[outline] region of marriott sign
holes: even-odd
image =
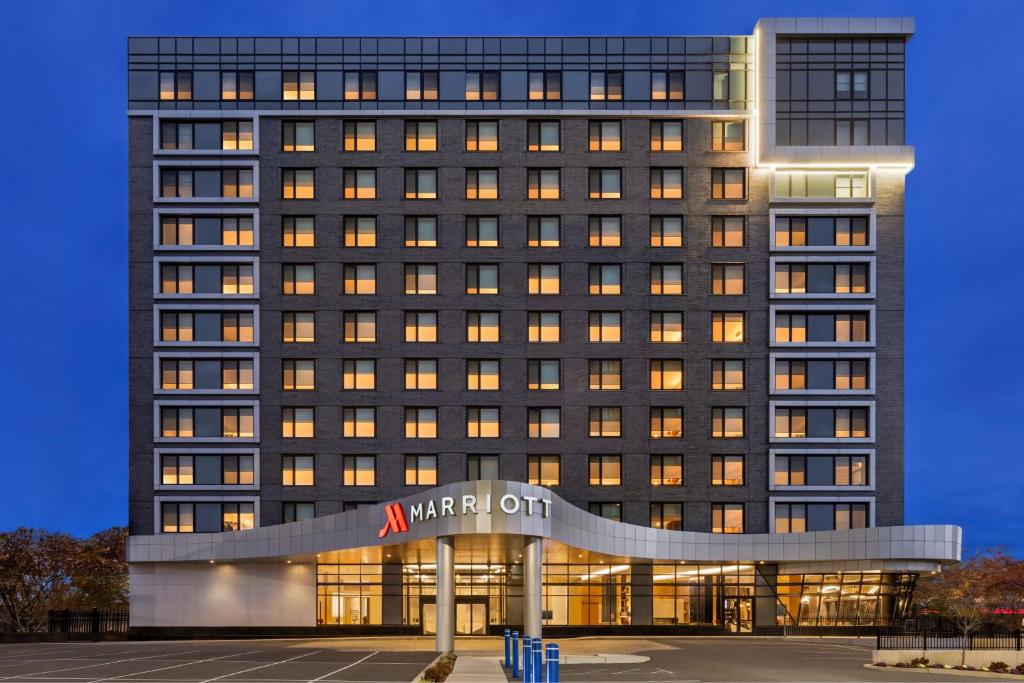
[[[551,500],[533,496],[506,494],[497,499],[496,508],[491,494],[480,496],[468,494],[460,497],[445,496],[438,499],[410,505],[408,517],[401,503],[392,503],[385,506],[386,520],[378,535],[380,539],[391,533],[400,533],[408,531],[410,523],[447,516],[488,514],[498,512],[508,515],[522,514],[529,515],[539,514],[544,518],[550,518]]]

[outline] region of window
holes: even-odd
[[[468,311],[466,315],[466,342],[477,343],[500,342],[500,313],[496,311]]]
[[[746,198],[745,169],[739,168],[724,169],[719,167],[711,170],[712,180],[712,199],[742,199]]]
[[[499,220],[497,216],[466,216],[466,232],[465,247],[499,247]]]
[[[589,429],[588,434],[590,437],[613,438],[618,438],[622,436],[622,409],[619,407],[591,407],[589,410]]]
[[[866,172],[840,173],[829,171],[777,171],[773,177],[773,187],[774,195],[779,198],[833,198],[837,199],[866,198],[869,193],[868,177]]]
[[[312,438],[315,432],[314,411],[313,407],[286,407],[282,409],[282,438]]]
[[[414,439],[434,439],[438,438],[438,408],[405,408],[405,438]]]
[[[683,121],[659,121],[655,120],[650,122],[650,149],[655,152],[666,151],[684,151],[683,126]]]
[[[744,480],[745,458],[743,455],[711,455],[712,465],[711,485],[716,486],[740,486],[744,485]]]
[[[499,264],[466,264],[466,294],[499,294]]]
[[[668,360],[664,359],[651,359],[650,364],[650,381],[649,388],[654,391],[681,391],[684,387],[684,376],[683,361],[679,359]]]
[[[869,245],[869,218],[865,216],[777,216],[775,225],[774,246],[781,247],[855,247]]]
[[[376,486],[376,458],[372,455],[343,455],[342,460],[342,486]]]
[[[681,503],[662,503],[658,502],[650,504],[650,525],[652,528],[659,529],[681,531],[683,527],[683,515]]]
[[[377,73],[374,71],[348,71],[344,73],[344,100],[355,100],[372,101],[377,99]]]
[[[494,407],[468,407],[466,411],[466,438],[500,438],[500,408]]]
[[[684,295],[683,264],[651,264],[650,293],[654,295]]]
[[[282,169],[282,199],[313,199],[315,196],[315,171],[312,169]]]
[[[739,121],[716,121],[712,122],[712,143],[711,147],[712,151],[745,151],[745,121]]]
[[[787,313],[781,312],[776,314],[775,327],[775,343],[865,343],[869,341],[869,316],[868,312],[848,313]]]
[[[741,216],[712,216],[712,247],[740,247],[745,246],[745,218]]]
[[[405,216],[404,247],[411,247],[432,248],[438,246],[437,216]]]
[[[712,295],[741,295],[745,293],[744,289],[745,277],[745,268],[744,264],[712,264]]]
[[[405,341],[415,343],[435,343],[438,339],[438,315],[436,311],[405,311]]]
[[[621,485],[622,471],[621,455],[590,455],[588,459],[589,481],[589,485],[594,486],[616,486]]]
[[[868,471],[868,455],[850,454],[852,455],[777,455],[775,459],[774,476],[774,484],[780,486],[869,486]]]
[[[588,246],[595,247],[617,247],[621,245],[622,229],[622,220],[621,216],[590,216],[589,221],[589,225]]]
[[[589,267],[589,284],[588,293],[592,295],[618,295],[622,293],[621,285],[622,281],[622,268],[620,264],[591,264]]]
[[[869,506],[866,502],[843,503],[784,503],[780,502],[775,504],[775,533],[802,533],[806,532],[869,528]]]
[[[743,438],[745,435],[745,408],[741,407],[712,407],[712,438]]]
[[[560,218],[557,216],[529,216],[527,220],[528,234],[527,247],[560,247]]]
[[[490,480],[496,480],[500,479],[499,455],[480,455],[472,454],[466,456],[467,460],[467,481]]]
[[[527,170],[528,190],[527,199],[560,199],[560,169],[554,168],[548,168],[542,169],[532,168]]]
[[[588,361],[589,371],[589,389],[605,391],[610,390],[622,390],[622,361],[618,359],[592,359]]]
[[[684,247],[684,228],[685,222],[683,216],[650,216],[650,247]]]
[[[194,197],[253,198],[253,171],[249,169],[174,169],[162,168],[161,173],[160,196],[164,198],[190,198]]]
[[[732,64],[729,69],[716,69],[712,71],[712,98],[716,101],[730,101],[730,108],[742,108],[746,97],[746,75],[742,64]]]
[[[745,509],[744,504],[740,503],[712,503],[712,533],[744,533],[744,525]]]
[[[286,359],[282,361],[283,380],[282,390],[315,390],[315,361],[311,359]]]
[[[656,312],[650,313],[650,342],[655,343],[682,343],[684,339],[684,316],[682,312]]]
[[[611,311],[590,311],[589,316],[589,334],[588,338],[589,342],[610,343],[617,343],[622,341],[621,326],[621,312]]]
[[[376,438],[376,409],[372,407],[360,407],[356,408],[342,408],[343,425],[342,434],[343,438]]]
[[[405,122],[405,151],[414,152],[431,152],[437,150],[437,121],[410,120]]]
[[[839,119],[835,121],[835,144],[839,146],[865,145],[869,145],[869,121],[866,119]]]
[[[483,121],[473,120],[466,121],[466,151],[480,152],[491,151],[498,151],[499,147],[498,126],[498,121],[494,120]]]
[[[620,522],[622,509],[621,503],[615,502],[592,502],[588,504],[588,512],[593,515],[599,516],[612,521]]]
[[[195,438],[218,438],[223,439],[250,438],[254,437],[254,412],[252,407],[198,407],[162,406],[160,418],[160,438],[190,439]]]
[[[420,485],[426,485],[433,486],[438,484],[438,461],[436,455],[405,455],[405,485],[409,486]]]
[[[206,533],[252,529],[255,525],[254,503],[248,502],[232,503],[226,502],[162,502],[161,507],[161,533]]]
[[[775,422],[773,434],[775,438],[808,438],[813,439],[824,438],[828,439],[869,438],[869,409],[865,407],[842,408],[838,407],[803,408],[778,407],[775,410]]]
[[[546,360],[531,359],[527,361],[528,377],[528,390],[556,390],[560,389],[560,361],[556,359]]]
[[[621,151],[621,130],[622,122],[617,120],[589,121],[589,151]]]
[[[595,101],[609,101],[622,100],[623,94],[623,71],[590,71],[590,100]]]
[[[531,455],[528,456],[528,483],[547,487],[560,485],[560,456],[556,455]]]
[[[438,100],[438,71],[430,70],[432,71],[409,71],[405,72],[405,100]]]
[[[528,413],[528,438],[547,439],[555,439],[560,438],[560,408],[539,408],[533,407],[527,409]]]
[[[527,128],[528,135],[527,150],[533,152],[547,152],[560,150],[560,122],[556,120],[535,120],[528,121]]]
[[[196,148],[194,124],[190,122],[170,121],[162,121],[160,131],[161,149],[166,150],[191,150]]]
[[[683,178],[683,168],[652,168],[650,172],[650,198],[655,199],[682,199],[684,195]]]
[[[500,71],[472,71],[466,73],[465,100],[470,101],[495,101],[500,99]]]
[[[284,502],[282,505],[282,523],[288,523],[302,521],[315,518],[315,503],[309,502]]]
[[[650,411],[649,432],[651,439],[677,439],[683,437],[683,408],[652,407]]]
[[[433,295],[438,293],[438,273],[436,264],[404,264],[405,277],[404,294],[409,295]]]
[[[621,190],[621,169],[615,168],[591,168],[588,173],[589,181],[589,191],[588,195],[590,199],[620,199],[622,195]]]
[[[192,71],[161,71],[159,74],[159,84],[160,88],[159,97],[161,101],[175,100],[180,101],[187,101],[192,99]]]
[[[745,314],[741,312],[712,312],[712,342],[719,343],[743,343],[745,340]]]
[[[855,71],[843,70],[837,70],[835,73],[835,97],[840,100],[845,99],[868,99],[868,72],[860,70]]]
[[[285,343],[310,343],[315,341],[315,314],[312,312],[291,312],[287,311],[282,313],[282,341]]]
[[[775,266],[774,293],[822,293],[835,294],[868,293],[869,269],[868,263],[796,263],[792,264],[780,263]]]
[[[161,315],[161,342],[216,342],[249,343],[254,342],[254,315],[249,312],[205,312],[163,311]]]
[[[405,390],[436,390],[438,386],[438,361],[434,359],[405,359]]]
[[[376,361],[372,359],[344,359],[343,364],[343,379],[342,386],[343,390],[376,390]]]
[[[532,343],[558,343],[560,340],[560,312],[550,311],[540,312],[532,311],[528,313],[528,341]]]
[[[287,120],[282,122],[282,151],[287,152],[307,152],[315,150],[315,134],[314,136],[315,125],[313,121],[295,121]]]
[[[560,293],[560,264],[528,264],[528,294],[544,294],[548,295]]]
[[[221,99],[226,101],[241,100],[252,100],[254,89],[254,71],[221,71]]]
[[[670,100],[677,101],[682,101],[685,97],[685,71],[651,71],[651,100],[658,101]]]
[[[438,199],[437,169],[405,169],[405,199]]]
[[[282,99],[286,101],[305,100],[315,100],[315,72],[311,71],[282,71]]]
[[[474,360],[466,360],[467,366],[466,375],[467,383],[466,388],[470,391],[495,391],[500,390],[500,379],[501,375],[500,360]]]
[[[471,168],[466,170],[466,190],[465,195],[466,199],[498,199],[499,193],[499,179],[498,169],[477,169]]]
[[[314,457],[310,455],[284,455],[282,458],[282,485],[287,486],[312,486],[314,483]]]
[[[375,199],[377,195],[376,184],[376,169],[350,169],[344,169],[343,176],[343,199]]]
[[[743,390],[745,387],[745,365],[744,360],[740,359],[732,360],[712,359],[712,379],[711,386],[712,390]]]
[[[226,121],[221,124],[221,149],[226,150],[253,150],[253,131],[252,122],[248,121]]]
[[[292,247],[296,248],[305,247],[311,247],[315,246],[315,222],[313,216],[282,216],[282,241],[284,247]]]
[[[651,454],[650,459],[650,485],[655,486],[682,486],[684,482],[683,471],[683,455],[661,455]]]
[[[311,295],[315,293],[315,264],[282,264],[282,293],[288,295]]]
[[[224,455],[203,454],[161,454],[161,485],[229,485],[234,486],[254,484],[254,456],[250,454]]]
[[[344,122],[343,131],[343,150],[347,152],[369,152],[376,151],[376,122],[362,120],[356,121],[350,120]]]
[[[869,361],[865,359],[831,360],[826,359],[794,360],[777,359],[775,365],[775,391],[821,390],[865,390],[869,388]]]
[[[373,216],[346,216],[343,221],[343,247],[376,247],[377,219]]]
[[[561,71],[530,71],[528,77],[528,100],[561,100]]]
[[[346,295],[372,295],[376,293],[376,264],[345,264],[343,267],[343,290]]]
[[[348,343],[376,343],[376,312],[352,312],[343,312],[343,342]]]

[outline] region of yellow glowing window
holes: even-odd
[[[405,264],[405,284],[404,293],[410,295],[432,295],[438,293],[438,276],[436,264]]]
[[[362,456],[343,456],[343,475],[342,484],[345,486],[376,486],[376,460],[374,456],[370,455]]]
[[[376,293],[376,264],[346,264],[343,269],[344,293],[351,295],[371,295]]]
[[[344,124],[344,137],[343,150],[349,152],[368,152],[376,150],[376,121],[346,121]]]
[[[248,121],[234,121],[221,123],[221,148],[224,150],[253,150],[253,133],[252,122]]]
[[[716,359],[712,361],[712,390],[744,390],[745,374],[744,362],[742,359],[734,360],[722,360]]]
[[[406,169],[405,174],[405,199],[437,199],[438,195],[437,174],[437,169]]]
[[[650,291],[651,295],[684,295],[684,276],[682,264],[656,264],[651,266]]]
[[[681,391],[684,387],[684,373],[682,360],[651,360],[650,365],[650,382],[649,389],[657,391]]]
[[[345,438],[375,438],[376,432],[376,412],[375,408],[369,407],[363,407],[359,408],[343,408],[343,431],[342,436]]]
[[[315,72],[311,71],[284,71],[282,74],[282,99],[287,101],[298,100],[315,100]]]
[[[560,314],[557,312],[530,312],[528,315],[528,341],[535,343],[558,343],[560,340]]]
[[[682,199],[684,194],[683,183],[683,170],[680,168],[655,168],[651,170],[650,195],[651,199]]]
[[[254,88],[254,72],[250,71],[225,71],[221,73],[221,99],[226,101],[243,100],[252,100]]]
[[[588,245],[594,247],[617,247],[621,245],[621,216],[591,216],[589,220],[589,228]]]
[[[560,199],[560,169],[528,169],[528,199]]]
[[[589,151],[621,151],[621,121],[616,120],[614,121],[590,121],[589,126]]]
[[[588,338],[590,342],[609,343],[616,343],[621,342],[621,312],[589,312],[589,333]]]
[[[682,456],[678,455],[651,455],[650,470],[650,482],[652,486],[679,486],[683,485],[683,467]]]
[[[405,342],[431,343],[437,342],[437,313],[432,311],[410,311],[405,314]]]
[[[405,408],[405,438],[433,439],[437,438],[437,408]]]
[[[376,343],[376,314],[373,312],[348,312],[344,314],[343,331],[343,341],[346,343]]]
[[[314,313],[310,312],[283,312],[282,339],[284,343],[309,343],[315,341],[315,318]]]
[[[376,218],[371,216],[348,216],[344,218],[343,227],[344,239],[343,243],[345,247],[376,247]]]
[[[466,174],[466,199],[497,199],[499,194],[498,179],[498,169],[467,169]]]
[[[684,147],[683,134],[683,122],[679,120],[677,121],[652,121],[650,125],[650,145],[651,151],[683,151]]]
[[[437,365],[437,359],[407,359],[405,362],[405,390],[436,390],[438,386]]]
[[[472,120],[466,122],[466,151],[497,151],[499,147],[498,134],[499,126],[498,121],[478,121]]]
[[[344,193],[343,195],[345,199],[376,199],[376,169],[346,169],[344,172]]]
[[[310,486],[314,484],[314,456],[287,455],[282,457],[282,485],[287,486]]]
[[[745,321],[744,314],[740,312],[714,312],[712,315],[712,341],[719,343],[743,343],[745,334]]]
[[[714,121],[712,124],[712,151],[743,151],[745,148],[745,122],[741,120],[739,121]]]
[[[467,408],[467,417],[466,422],[467,429],[466,436],[469,438],[496,438],[500,437],[500,408]]]
[[[528,408],[528,438],[560,438],[560,412],[559,408]]]
[[[433,216],[407,216],[405,220],[405,232],[404,247],[419,247],[430,248],[438,246],[437,227],[437,217]]]
[[[428,152],[437,150],[437,121],[406,121],[405,126],[405,151],[409,151]]]
[[[560,485],[560,457],[557,455],[528,455],[528,480],[530,484],[544,486],[556,486]]]
[[[346,359],[343,363],[343,384],[342,388],[345,390],[375,390],[376,386],[376,371],[375,360],[371,359]]]
[[[682,247],[684,243],[684,228],[685,222],[683,216],[652,216],[650,227],[650,247]]]
[[[500,342],[500,314],[497,312],[489,312],[471,311],[467,313],[467,341],[475,343]]]
[[[558,151],[560,148],[560,122],[556,120],[549,121],[544,120],[540,121],[528,121],[528,142],[527,149],[532,152],[543,151]]]
[[[712,247],[740,247],[745,245],[745,219],[741,216],[714,216],[712,219]]]
[[[589,169],[589,199],[620,199],[622,195],[621,190],[621,169]]]
[[[745,419],[744,408],[740,407],[716,407],[712,409],[712,437],[717,438],[740,438],[744,436],[744,425]]]
[[[742,486],[744,483],[744,456],[740,455],[717,455],[712,457],[712,485],[717,486]]]
[[[289,152],[306,152],[315,150],[315,123],[312,121],[284,121],[282,124],[282,151]]]
[[[282,218],[282,238],[284,247],[311,247],[315,246],[315,225],[313,216],[298,217],[292,216],[286,216]]]
[[[310,438],[314,436],[314,408],[282,408],[282,438]]]
[[[589,286],[588,293],[592,295],[621,295],[622,269],[621,264],[591,264],[589,268]]]
[[[652,312],[650,319],[650,341],[654,343],[680,343],[684,341],[683,312]]]
[[[745,266],[742,264],[712,264],[712,295],[742,295],[744,292],[745,276]]]
[[[683,412],[682,408],[651,408],[650,413],[650,438],[682,438],[683,434]]]
[[[528,247],[558,247],[560,244],[560,220],[558,216],[532,216],[528,218]]]
[[[622,386],[622,361],[617,359],[606,359],[602,360],[589,360],[589,382],[588,386],[589,390],[606,391],[620,390]]]
[[[315,287],[316,281],[314,264],[284,264],[282,267],[282,276],[283,294],[296,295],[308,295],[315,294]]]
[[[528,269],[528,294],[560,294],[560,264],[529,264]]]

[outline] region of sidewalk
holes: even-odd
[[[488,657],[459,655],[457,658],[452,672],[447,679],[447,683],[507,683],[507,679],[503,670],[499,659],[495,656]]]

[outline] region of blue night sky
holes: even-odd
[[[1024,237],[1019,212],[1004,209],[1020,196],[1021,127],[1010,120],[1024,110],[1024,54],[1019,45],[1024,2],[775,1],[715,0],[697,2],[622,0],[463,2],[385,0],[341,2],[243,2],[114,0],[68,3],[34,0],[6,4],[0,58],[6,105],[0,109],[4,139],[0,169],[0,248],[5,257],[0,273],[0,307],[5,321],[0,339],[0,432],[4,437],[0,451],[0,530],[27,524],[84,534],[127,521],[126,35],[146,35],[461,35],[465,34],[584,35],[749,34],[758,16],[903,16],[917,17],[917,32],[908,49],[908,141],[917,147],[917,168],[908,176],[906,401],[907,523],[960,523],[970,547],[1003,545],[1024,556],[1024,453],[1016,420],[1024,418],[1024,372],[1013,358],[1020,358],[1024,321],[1016,294],[1024,290]]]

